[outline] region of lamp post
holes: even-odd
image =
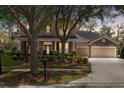
[[[48,59],[46,58],[43,59],[44,71],[44,81],[47,81],[47,65]]]

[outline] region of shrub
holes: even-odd
[[[14,52],[6,52],[6,54],[11,56],[15,61],[24,61],[25,60],[27,62],[30,55],[29,53],[24,53],[21,51],[18,51]]]
[[[78,55],[76,57],[76,62],[80,63],[80,62],[84,61],[82,59],[82,56]]]
[[[82,57],[79,55],[69,55],[65,58],[70,62],[81,62],[82,61]]]
[[[43,62],[44,58],[48,60],[48,63],[55,63],[60,62],[61,56],[59,55],[41,55],[41,60],[39,61]]]
[[[12,59],[16,61],[18,60],[18,56],[16,55],[12,55]]]
[[[43,51],[43,55],[46,55],[46,51]]]
[[[41,55],[41,61],[42,63],[44,59],[47,59],[49,61],[50,58],[49,55]]]
[[[124,58],[124,45],[121,49],[120,53],[120,57],[123,58]]]
[[[73,57],[72,57],[68,55],[67,57],[66,55],[66,59],[70,62],[73,62]]]
[[[60,62],[61,58],[61,55],[55,55],[56,59],[56,62]]]
[[[83,63],[85,64],[89,63],[87,62],[89,61],[87,56],[83,56],[85,57],[82,57]]]
[[[13,47],[12,48],[11,52],[14,53],[18,52],[19,51],[17,47],[15,46]]]

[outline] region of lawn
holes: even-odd
[[[90,63],[86,64],[70,63],[72,64],[58,63],[48,63],[47,68],[64,69],[80,69],[82,70],[76,71],[48,71],[47,75],[48,79],[47,77],[47,82],[44,82],[43,74],[44,73],[40,71],[35,77],[30,74],[30,72],[12,72],[9,70],[14,69],[18,69],[22,68],[25,69],[29,68],[29,63],[19,62],[13,60],[10,56],[6,55],[4,55],[4,57],[2,59],[2,66],[5,68],[10,69],[6,72],[3,72],[2,76],[1,74],[0,77],[0,86],[3,87],[11,87],[28,86],[36,86],[34,85],[39,86],[45,85],[58,84],[65,84],[71,81],[84,77],[91,72],[91,65]],[[38,65],[39,68],[43,68],[43,65],[40,61]],[[81,69],[86,68],[90,70],[88,71],[84,70]]]
[[[11,56],[4,54],[6,55],[2,55],[2,67],[5,68],[11,69],[20,68],[24,68],[28,67],[28,64],[23,62],[18,62],[12,59]]]
[[[80,77],[84,77],[89,73],[82,71],[70,71],[72,72],[65,71],[67,72],[61,71],[49,71],[47,74],[47,82],[45,82],[43,76],[43,72],[39,72],[35,77],[33,76],[28,72],[12,72],[4,73],[4,74],[0,76],[0,86],[3,87],[12,87],[27,86],[40,86],[44,85],[59,84],[66,84],[71,81],[77,79],[82,78]]]

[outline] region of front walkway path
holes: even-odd
[[[48,68],[47,71],[85,71],[83,70],[88,71],[91,69],[85,69],[87,68],[83,69],[53,69],[55,68],[52,69]],[[14,72],[26,72],[31,70],[29,69],[14,69],[10,71]],[[38,70],[43,71],[45,69],[40,69]]]

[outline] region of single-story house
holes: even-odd
[[[111,39],[105,36],[100,37],[97,33],[93,32],[83,31],[77,31],[70,36],[65,46],[65,53],[75,52],[75,53],[83,56],[87,56],[95,58],[115,58],[117,53],[116,54],[116,49],[117,43]],[[62,48],[59,38],[54,34],[51,33],[53,32],[46,32],[43,34],[39,34],[38,39],[38,51],[44,50],[42,51],[44,51],[48,54],[52,51],[57,51],[55,52],[61,53],[61,46]],[[20,35],[20,38],[21,50],[24,51],[26,50],[27,42],[27,37],[24,35]]]

